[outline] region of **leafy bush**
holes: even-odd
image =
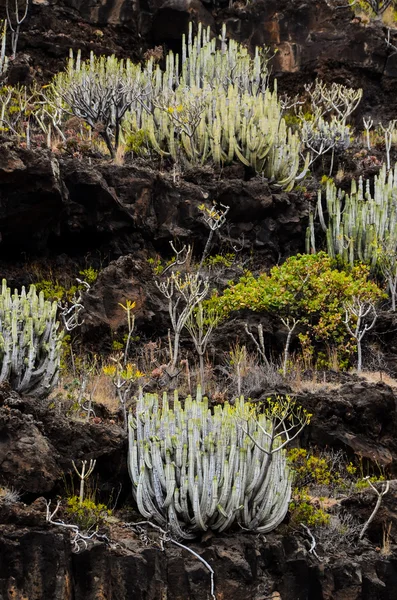
[[[66,512],[69,520],[72,523],[79,526],[83,530],[88,530],[94,528],[96,528],[104,523],[106,517],[111,515],[112,511],[104,504],[99,503],[97,504],[91,499],[87,498],[80,502],[79,496],[73,496],[68,498]]]
[[[313,341],[333,344],[347,349],[348,336],[343,320],[345,316],[345,304],[356,296],[363,300],[374,302],[384,295],[377,285],[369,280],[369,268],[361,263],[347,270],[339,269],[327,254],[322,252],[314,255],[299,255],[288,258],[282,265],[272,268],[269,274],[262,274],[258,277],[248,274],[235,283],[226,288],[222,295],[213,297],[210,302],[219,308],[222,314],[226,317],[233,311],[246,308],[259,312],[269,312],[279,316],[295,317],[300,320],[300,337],[303,347],[311,345]]]
[[[308,526],[315,526],[328,525],[330,521],[330,516],[321,506],[317,506],[315,500],[308,494],[306,489],[294,493],[293,499],[289,506],[289,510],[291,511],[293,520],[298,523],[302,523]]]

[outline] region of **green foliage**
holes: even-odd
[[[314,255],[299,255],[291,257],[280,266],[273,267],[269,274],[262,274],[258,277],[248,274],[237,283],[228,287],[221,296],[214,296],[210,301],[212,305],[217,306],[224,316],[230,315],[232,311],[247,308],[257,312],[265,311],[281,316],[288,316],[300,319],[301,339],[303,344],[314,340],[318,343],[346,344],[349,337],[343,322],[345,312],[344,305],[355,296],[374,303],[384,295],[377,285],[369,280],[369,268],[361,264],[346,270],[337,269],[331,258],[324,253],[319,253]]]
[[[90,286],[95,283],[99,273],[99,271],[91,266],[90,266],[80,271],[79,270],[79,274],[85,282],[89,284]]]
[[[302,523],[310,527],[329,525],[330,519],[330,515],[321,507],[316,506],[311,497],[306,490],[301,490],[294,495],[289,507],[289,509],[292,514],[292,519],[297,523]]]
[[[43,293],[45,299],[49,301],[54,301],[59,302],[71,299],[77,290],[77,286],[74,285],[70,287],[67,287],[59,282],[57,279],[49,280],[51,279],[44,279],[38,281],[34,284],[38,292]]]
[[[56,384],[60,363],[62,339],[63,335],[59,330],[59,324],[56,319],[57,309],[57,304],[45,300],[43,293],[37,294],[36,287],[32,285],[27,293],[24,287],[20,293],[15,290],[13,295],[5,280],[3,280],[0,297],[0,382],[7,380],[16,391],[39,396],[46,396]]]
[[[125,135],[125,148],[126,152],[131,152],[135,155],[144,156],[148,154],[147,143],[147,137],[146,132],[142,129],[135,131],[131,131]]]
[[[72,301],[73,297],[75,297],[79,290],[85,290],[85,286],[79,283],[75,284],[66,278],[62,284],[56,276],[52,276],[48,279],[38,279],[34,284],[38,292],[42,292],[46,300],[59,302]],[[91,267],[79,271],[79,274],[84,281],[90,285],[91,285],[96,281],[99,271]]]
[[[160,406],[158,396],[151,394],[139,395],[134,418],[129,419],[129,467],[138,508],[144,518],[153,519],[160,525],[169,527],[172,533],[186,538],[195,537],[195,532],[210,529],[222,531],[230,527],[236,519],[244,528],[265,532],[274,529],[284,519],[290,497],[290,478],[283,447],[284,443],[280,423],[285,422],[299,431],[309,419],[309,414],[296,407],[292,400],[280,397],[273,401],[269,399],[266,406],[253,405],[239,398],[233,406],[226,402],[209,410],[208,401],[198,389],[196,401],[188,397],[182,407],[176,392],[171,410],[166,393]]]
[[[306,449],[300,448],[295,448],[288,451],[288,461],[294,473],[294,483],[299,488],[309,484],[326,485],[337,484],[341,481],[339,473],[333,471],[332,466],[327,459],[323,457],[319,457],[309,453]]]
[[[105,523],[107,517],[111,516],[112,512],[106,505],[100,503],[96,504],[92,499],[86,498],[80,503],[79,496],[72,496],[67,499],[67,506],[66,511],[69,521],[74,524],[79,526],[82,530],[87,531],[91,529],[96,529]]]
[[[207,257],[204,262],[204,265],[210,268],[215,268],[220,266],[228,268],[232,266],[235,260],[236,254],[234,253],[227,253],[224,255],[216,255]]]

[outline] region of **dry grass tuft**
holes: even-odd
[[[382,382],[388,385],[393,388],[397,388],[397,380],[392,377],[386,373],[382,371],[362,371],[359,376],[364,379],[370,383],[377,383]]]

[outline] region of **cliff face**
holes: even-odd
[[[0,462],[1,484],[18,490],[27,504],[6,501],[0,496],[0,598],[39,600],[164,600],[208,600],[210,587],[210,573],[198,559],[169,541],[162,545],[158,532],[139,530],[126,524],[142,520],[132,509],[131,486],[126,464],[127,442],[124,430],[110,419],[104,407],[95,407],[100,417],[89,423],[79,423],[62,416],[54,405],[20,397],[3,385],[0,390]],[[215,573],[216,598],[292,600],[394,600],[397,581],[396,542],[397,512],[396,501],[397,481],[392,481],[390,493],[384,497],[381,509],[367,531],[370,540],[347,542],[338,535],[329,540],[317,540],[316,554],[310,551],[312,539],[299,524],[285,524],[271,534],[255,535],[237,531],[221,535],[208,533],[188,546],[210,564]],[[395,391],[384,384],[371,385],[359,382],[342,386],[338,391],[300,394],[299,402],[313,413],[312,421],[304,433],[303,444],[314,443],[319,449],[342,448],[352,456],[354,452],[395,474],[397,467],[397,449],[393,435],[397,420]],[[88,542],[88,547],[72,545],[70,533],[64,528],[46,523],[46,498],[52,498],[51,511],[55,509],[57,493],[71,468],[71,462],[96,457],[96,486],[102,491],[119,493],[119,505],[125,506],[118,518],[111,517],[102,528],[107,540]],[[350,495],[344,506],[362,525],[367,520],[376,502],[372,491]],[[383,544],[384,524],[391,524],[387,553]],[[53,519],[65,518],[61,511]]]
[[[28,282],[31,259],[47,260],[61,269],[98,253],[109,263],[86,298],[85,334],[99,344],[106,333],[125,321],[119,298],[135,300],[147,333],[164,331],[166,308],[156,291],[146,257],[167,251],[171,240],[193,245],[198,254],[209,236],[199,208],[203,201],[230,205],[225,242],[248,253],[254,249],[256,266],[269,267],[303,250],[309,204],[314,198],[310,189],[280,194],[240,165],[215,172],[207,167],[182,174],[167,170],[167,165],[137,161],[116,165],[105,159],[51,154],[47,149],[25,150],[4,139],[0,139],[0,269],[12,286]],[[0,484],[17,488],[28,505],[0,503],[0,600],[128,600],[205,600],[209,594],[209,573],[197,559],[168,542],[164,553],[157,535],[147,540],[118,521],[108,523],[108,543],[94,542],[85,552],[73,553],[68,532],[47,524],[44,496],[53,498],[60,490],[62,476],[74,460],[96,458],[100,487],[110,491],[122,483],[122,501],[131,501],[124,433],[102,406],[98,423],[73,424],[45,405],[15,396],[6,389],[0,390]],[[395,116],[397,61],[384,44],[385,27],[381,21],[356,18],[350,8],[333,9],[330,1],[267,0],[246,5],[180,0],[33,0],[21,31],[18,53],[10,68],[9,83],[47,82],[68,56],[69,49],[115,54],[140,60],[146,50],[158,44],[178,51],[189,21],[210,26],[215,35],[226,22],[228,35],[251,46],[266,44],[276,51],[271,67],[281,90],[293,94],[317,77],[365,89],[356,120],[369,113],[384,120]],[[319,560],[310,550],[311,540],[299,526],[293,533],[285,528],[266,537],[236,533],[217,537],[208,535],[192,546],[215,570],[217,600],[395,600],[397,584],[395,483],[370,531],[370,542],[324,552],[319,544]],[[383,384],[371,386],[350,378],[339,391],[302,395],[297,400],[315,416],[300,441],[342,450],[388,469],[392,476],[397,476],[396,391]],[[390,363],[396,370],[395,317],[383,315],[377,326],[389,345]],[[373,509],[374,494],[352,498],[350,506],[364,524]],[[393,522],[389,555],[380,554],[384,523]],[[225,326],[219,333],[218,348],[233,334],[244,319]],[[0,0],[0,16],[4,15],[5,0]]]

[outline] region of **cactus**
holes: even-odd
[[[57,381],[61,352],[62,334],[59,330],[59,324],[56,319],[57,304],[45,300],[42,292],[38,295],[33,284],[27,293],[24,287],[19,295],[16,289],[12,295],[5,280],[3,280],[0,298],[0,382],[7,380],[16,392],[27,393],[40,397],[49,393]]]
[[[4,75],[7,70],[8,66],[8,58],[6,55],[6,39],[7,23],[4,19],[4,21],[0,21],[0,76]]]
[[[364,182],[361,177],[358,182],[352,181],[350,194],[338,189],[332,180],[327,180],[325,193],[320,190],[318,194],[317,210],[320,224],[326,235],[327,251],[331,257],[341,256],[343,260],[353,265],[355,260],[359,260],[368,264],[375,269],[384,255],[397,255],[397,165],[393,169],[387,172],[385,164],[372,183],[369,179]],[[314,240],[314,222],[312,218],[310,226],[311,232],[307,239]],[[323,205],[323,196],[325,196],[327,219]]]
[[[241,398],[232,406],[227,403],[209,409],[207,397],[202,398],[198,387],[196,400],[188,396],[183,407],[176,391],[171,409],[166,392],[161,404],[156,394],[139,394],[135,414],[129,421],[129,470],[133,485],[133,493],[142,517],[152,519],[162,527],[168,527],[172,534],[181,538],[194,538],[198,532],[210,529],[222,531],[230,527],[235,521],[248,530],[266,532],[276,528],[286,515],[291,492],[290,476],[283,448],[302,428],[309,419],[305,412],[295,408],[293,402],[288,399],[279,398],[262,413]]]

